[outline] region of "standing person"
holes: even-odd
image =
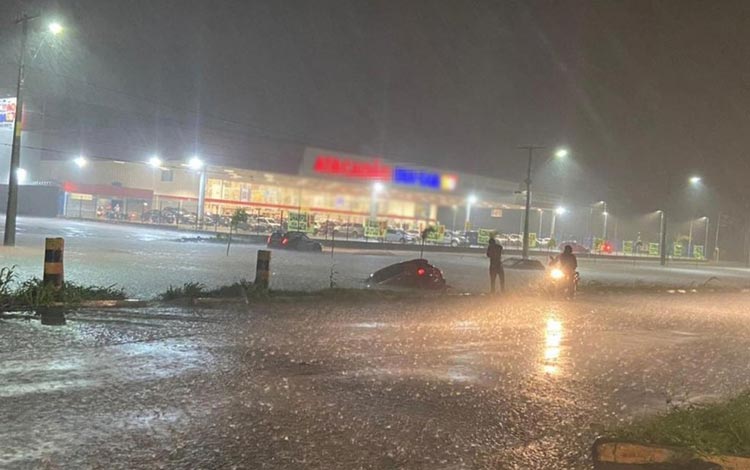
[[[496,278],[499,277],[500,283],[500,288],[501,292],[505,292],[505,283],[504,270],[502,264],[502,255],[503,247],[497,243],[493,236],[489,240],[489,244],[487,250],[486,255],[490,260],[489,270],[491,287],[491,293],[496,293]]]

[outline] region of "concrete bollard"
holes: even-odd
[[[269,286],[271,272],[270,271],[271,251],[267,250],[258,250],[257,254],[256,271],[255,285],[267,289]]]
[[[64,249],[64,238],[46,238],[45,243],[45,253],[44,264],[43,285],[51,285],[56,289],[62,288],[64,280],[63,255]]]

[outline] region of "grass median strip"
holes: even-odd
[[[322,299],[358,301],[416,298],[430,295],[426,293],[402,290],[371,289],[355,288],[331,288],[312,291],[277,290],[261,288],[246,280],[242,280],[232,284],[210,289],[205,284],[192,282],[186,283],[181,286],[171,286],[157,298],[161,301],[193,301],[197,299],[230,299],[243,298],[249,301],[254,300],[273,300],[277,301],[305,299]]]
[[[675,408],[665,413],[638,421],[626,427],[617,429],[612,433],[615,439],[646,444],[686,448],[703,455],[717,455],[750,456],[750,390],[724,402],[702,405],[693,405]]]
[[[34,309],[51,306],[55,304],[62,304],[66,306],[75,306],[87,301],[105,300],[109,301],[127,299],[124,290],[114,285],[106,286],[92,286],[82,285],[72,282],[65,282],[61,288],[57,289],[50,285],[44,284],[40,278],[31,278],[19,283],[13,268],[3,267],[0,271],[0,312],[22,308]]]

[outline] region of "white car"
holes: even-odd
[[[392,243],[412,243],[416,240],[411,234],[403,230],[398,229],[394,229],[388,228],[384,236],[384,241]]]

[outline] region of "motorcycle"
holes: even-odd
[[[563,296],[572,300],[576,294],[580,277],[578,270],[571,273],[562,269],[557,258],[551,257],[550,262],[545,273],[544,291],[552,297],[558,297]]]

